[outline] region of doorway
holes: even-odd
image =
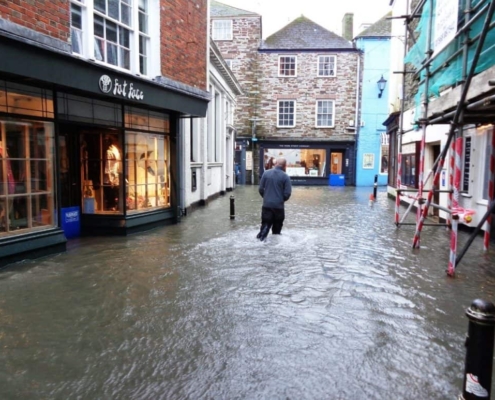
[[[81,186],[78,171],[80,171],[80,160],[78,156],[80,147],[79,141],[78,128],[70,125],[61,125],[58,137],[58,145],[59,163],[58,168],[60,184],[61,202],[61,208],[80,206],[81,192]]]
[[[432,146],[433,156],[433,161],[437,160],[441,152],[440,145],[434,145]],[[439,187],[437,187],[437,191],[433,193],[433,203],[439,205],[440,203],[440,194],[438,191]],[[433,214],[435,217],[439,217],[439,208],[437,207],[433,207]]]

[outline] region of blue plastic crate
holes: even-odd
[[[345,176],[342,174],[331,174],[329,177],[329,185],[332,186],[345,186]]]

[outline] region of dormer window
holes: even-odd
[[[296,60],[297,60],[296,56],[280,56],[279,59],[279,76],[295,77],[297,72],[296,67]]]
[[[321,77],[335,77],[336,75],[336,56],[319,56],[318,59],[318,76]]]
[[[232,20],[213,20],[212,25],[212,36],[213,40],[233,40],[232,25]]]

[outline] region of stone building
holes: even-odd
[[[212,3],[211,18],[213,37],[226,59],[231,59],[232,68],[241,83],[246,94],[244,102],[239,99],[238,113],[241,119],[235,122],[241,148],[246,145],[252,151],[254,184],[266,168],[270,168],[274,158],[284,156],[288,162],[287,171],[295,184],[314,185],[328,185],[330,180],[337,185],[354,185],[355,179],[356,131],[359,125],[360,72],[361,54],[351,42],[325,29],[303,16],[295,20],[262,42],[261,19],[259,15],[224,5],[215,1]],[[215,35],[215,26],[222,26],[225,30],[222,40]],[[250,166],[247,162],[248,175]]]

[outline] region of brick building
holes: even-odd
[[[262,42],[261,19],[259,15],[212,1],[211,17],[213,37],[225,58],[231,60],[232,68],[247,95],[244,100],[238,99],[238,119],[235,124],[242,148],[247,147],[252,153],[255,182],[265,169],[270,167],[272,159],[282,155],[288,160],[288,172],[295,184],[314,185],[328,184],[330,175],[334,175],[347,185],[355,183],[356,128],[359,120],[359,91],[361,54],[351,42],[325,29],[303,16],[295,20]]]
[[[181,180],[179,149],[185,119],[205,116],[210,96],[207,91],[208,29],[208,0],[93,0],[29,1],[7,0],[0,3],[0,265],[30,256],[63,250],[68,237],[84,233],[124,234],[175,221],[180,200],[178,184]]]

